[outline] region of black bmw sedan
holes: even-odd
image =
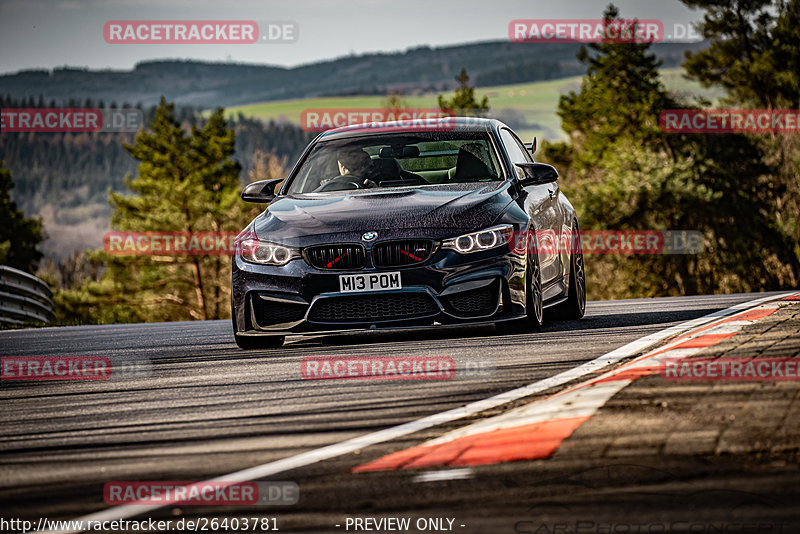
[[[237,344],[244,349],[281,346],[286,335],[376,329],[421,328],[445,324],[494,323],[510,331],[541,326],[544,314],[567,318],[582,318],[585,305],[585,280],[576,212],[559,187],[554,167],[534,162],[535,142],[527,148],[510,128],[495,119],[447,118],[439,124],[415,126],[396,123],[376,123],[333,129],[318,136],[307,148],[286,179],[251,182],[241,194],[245,201],[267,203],[266,209],[237,237],[237,250],[232,269],[232,321]]]

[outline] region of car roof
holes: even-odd
[[[375,122],[350,125],[325,131],[316,138],[320,141],[326,141],[346,138],[399,133],[432,132],[491,132],[507,125],[496,119],[472,117],[445,117],[432,123],[427,121],[425,125],[415,126],[409,125],[401,121]]]

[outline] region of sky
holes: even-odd
[[[508,39],[508,24],[513,19],[599,19],[608,0],[393,0],[165,0],[0,0],[0,74],[38,68],[50,69],[63,66],[126,70],[143,60],[174,58],[211,61],[294,66],[354,54],[401,51],[418,46],[439,46],[491,40]],[[297,40],[290,43],[226,44],[108,44],[103,37],[103,24],[115,20],[217,20],[292,21],[300,31]],[[686,27],[702,17],[698,12],[690,10],[678,0],[615,0],[624,18],[655,19],[663,21],[667,37],[676,24]]]

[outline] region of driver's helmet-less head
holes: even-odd
[[[370,167],[371,159],[368,153],[361,149],[351,147],[340,149],[337,154],[337,159],[346,170],[351,174],[357,176],[365,176]]]

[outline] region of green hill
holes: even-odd
[[[169,101],[198,108],[227,107],[255,102],[342,95],[384,95],[391,91],[401,91],[405,94],[421,94],[452,89],[455,85],[454,78],[463,66],[478,85],[485,86],[525,83],[563,78],[584,73],[586,68],[575,57],[581,45],[573,43],[513,43],[509,41],[492,41],[440,47],[421,46],[403,51],[354,55],[294,67],[173,60],[142,61],[131,70],[91,70],[83,68],[66,67],[49,70],[30,70],[0,75],[0,95],[7,95],[15,99],[52,100],[59,105],[71,99],[81,103],[88,98],[97,101],[150,105],[156,105],[162,95]],[[686,51],[704,48],[704,43],[654,43],[651,50],[663,61],[664,68],[676,67],[682,63]]]
[[[489,96],[491,115],[505,122],[517,130],[526,142],[534,135],[541,139],[555,139],[564,137],[556,111],[560,94],[579,89],[582,77],[576,76],[556,80],[510,85],[478,87],[476,93]],[[313,108],[381,108],[386,98],[382,96],[351,96],[347,97],[327,97],[270,101],[229,108],[227,112],[233,117],[240,115],[265,121],[287,122],[299,124],[302,110]],[[721,92],[703,89],[699,84],[684,79],[680,68],[662,69],[662,78],[669,91],[686,96],[701,96],[712,100],[721,97]],[[402,98],[410,108],[436,108],[436,93],[430,92],[423,95]]]

